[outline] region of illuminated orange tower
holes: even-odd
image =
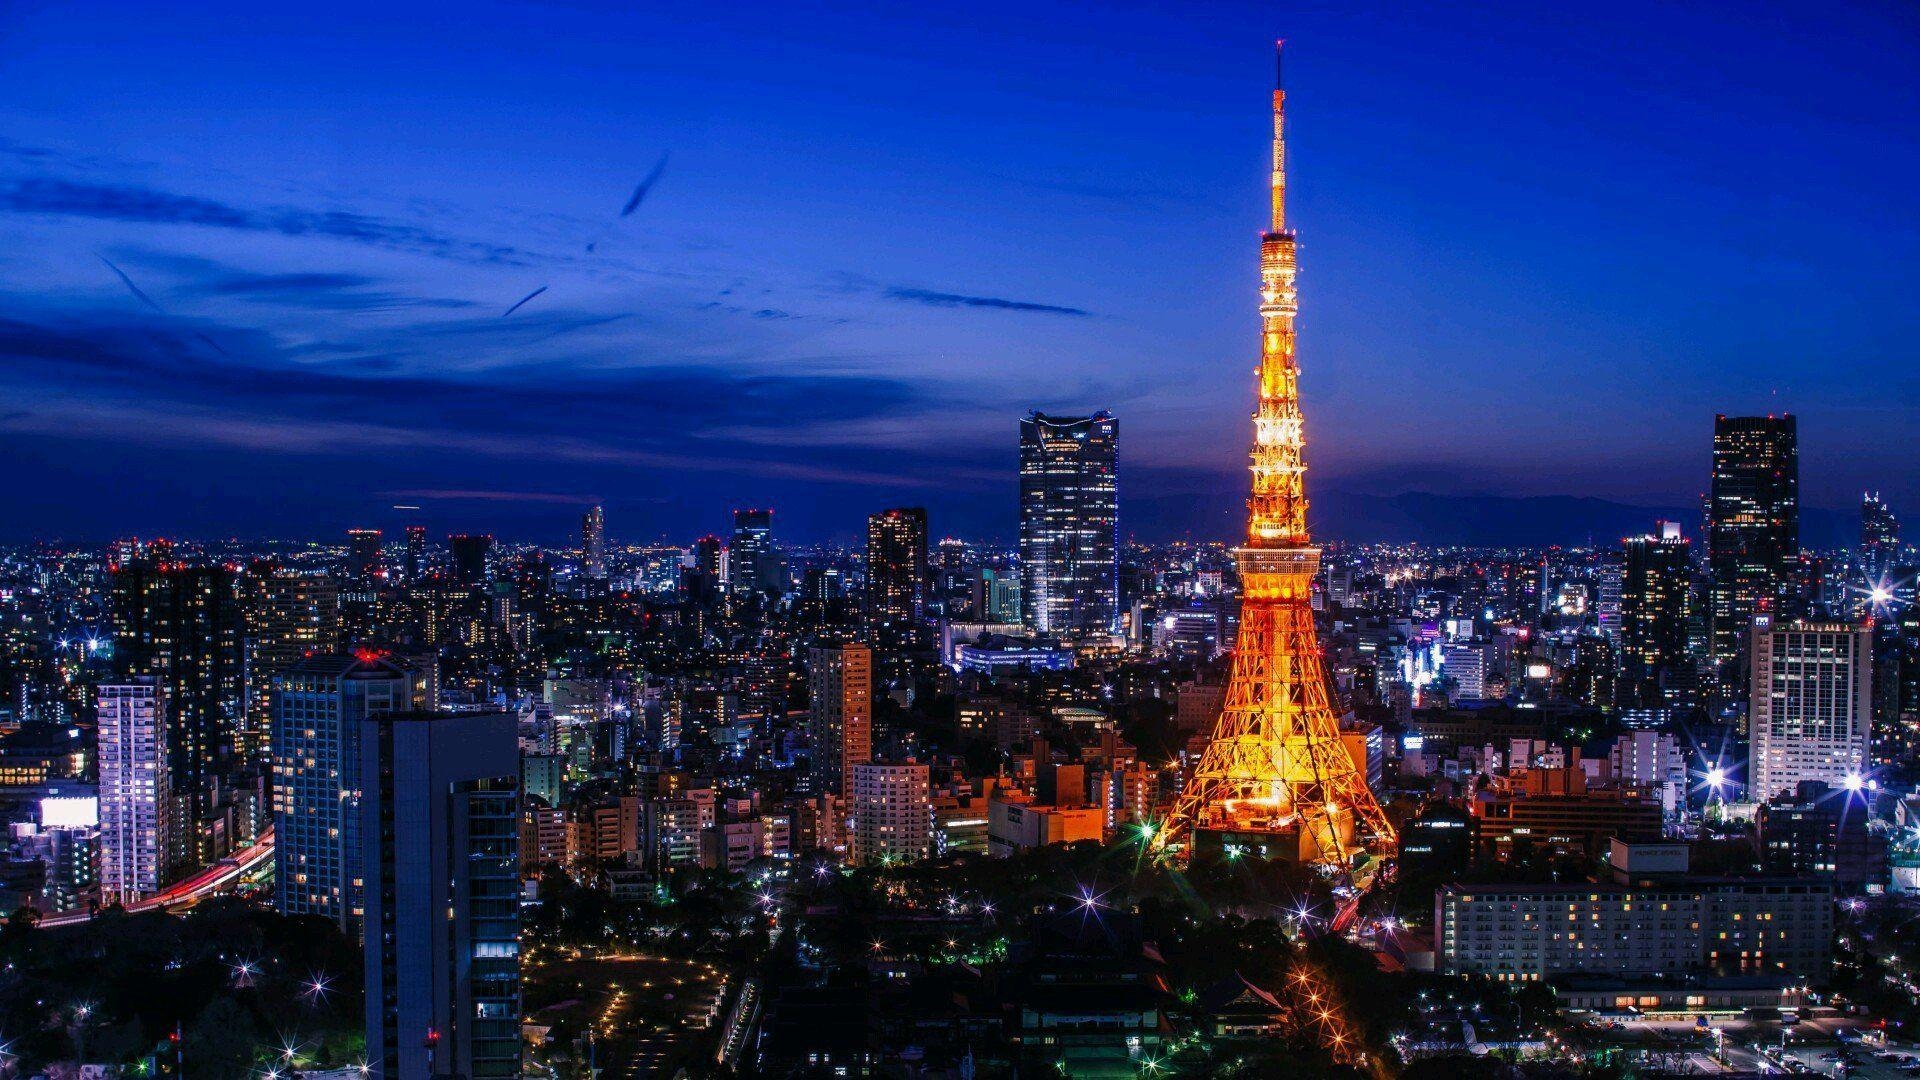
[[[1277,80],[1273,96],[1272,223],[1261,244],[1261,312],[1264,333],[1251,469],[1253,478],[1248,539],[1235,553],[1242,585],[1242,609],[1228,690],[1212,737],[1172,813],[1154,837],[1155,849],[1186,854],[1209,845],[1289,860],[1351,866],[1356,854],[1389,846],[1394,835],[1361,770],[1343,743],[1332,708],[1310,603],[1310,585],[1319,568],[1320,550],[1309,542],[1304,489],[1304,439],[1296,354],[1296,238],[1285,222],[1284,86]]]

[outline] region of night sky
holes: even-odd
[[[1799,413],[1806,502],[1841,509],[1871,486],[1919,518],[1920,10],[1911,5],[1489,4],[872,4],[58,4],[0,3],[0,538],[322,535],[407,521],[548,541],[572,536],[583,504],[603,500],[615,542],[722,530],[729,506],[774,506],[785,539],[852,537],[872,509],[926,504],[937,534],[1012,535],[1016,422],[1030,408],[1120,415],[1123,529],[1135,535],[1229,537],[1249,433],[1272,39],[1288,37],[1294,223],[1302,235],[1302,347],[1312,492],[1581,495],[1651,506],[1689,505],[1704,485],[1714,412]],[[620,210],[664,155],[666,168],[631,216]]]

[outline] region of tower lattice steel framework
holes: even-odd
[[[1304,489],[1304,439],[1296,354],[1296,238],[1285,222],[1284,84],[1277,80],[1273,95],[1272,224],[1261,243],[1261,312],[1264,334],[1251,469],[1253,477],[1247,542],[1235,551],[1242,587],[1241,619],[1222,715],[1175,808],[1153,839],[1158,851],[1190,853],[1198,832],[1221,833],[1223,842],[1272,841],[1301,861],[1347,865],[1355,853],[1392,844],[1394,835],[1362,772],[1344,745],[1330,702],[1309,592],[1322,554],[1309,540]]]

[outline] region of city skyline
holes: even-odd
[[[23,476],[9,538],[101,539],[130,532],[333,537],[354,526],[401,530],[393,504],[420,505],[436,531],[553,539],[602,502],[623,542],[744,506],[773,506],[793,539],[852,538],[876,508],[925,503],[936,535],[1013,536],[1013,426],[1026,411],[1113,411],[1129,424],[1122,536],[1231,538],[1245,474],[1235,377],[1258,351],[1237,317],[1247,299],[1244,213],[1262,132],[1241,107],[1268,75],[1243,32],[1265,14],[1194,27],[1146,14],[1077,15],[977,28],[887,23],[842,8],[801,25],[778,11],[725,27],[680,14],[638,36],[624,14],[585,7],[544,17],[542,59],[520,52],[509,13],[481,11],[456,48],[420,56],[405,35],[422,17],[399,10],[386,30],[326,28],[273,12],[246,40],[196,19],[156,32],[136,9],[82,28],[55,10],[16,17],[5,63],[28,92],[0,113],[0,231],[8,244],[0,457]],[[1703,492],[1712,414],[1792,412],[1802,420],[1807,509],[1848,510],[1870,488],[1899,508],[1920,500],[1895,451],[1915,433],[1915,387],[1902,365],[1913,316],[1897,287],[1917,261],[1892,177],[1914,153],[1910,100],[1876,91],[1914,58],[1896,13],[1617,12],[1574,33],[1537,12],[1505,8],[1467,16],[1288,16],[1291,62],[1312,87],[1297,100],[1298,217],[1314,242],[1303,336],[1320,362],[1301,393],[1326,424],[1308,489],[1338,537],[1343,504],[1399,494],[1598,497],[1668,516]],[[180,42],[196,57],[192,86],[167,73]],[[125,99],[107,123],[91,105]]]
[[[0,33],[0,70],[32,88],[1,115],[0,286],[0,461],[18,476],[0,542],[0,1075],[275,1080],[876,1076],[1385,1079],[1920,1072],[1920,559],[1902,463],[1920,385],[1899,361],[1909,241],[1897,134],[1854,176],[1834,147],[1911,104],[1897,92],[1838,116],[1830,89],[1907,50],[1900,17],[1824,12],[1805,76],[1755,94],[1741,77],[1793,16],[1686,6],[1643,28],[1522,8],[1287,20],[1323,53],[1279,43],[1235,114],[1264,103],[1264,212],[1210,156],[1239,142],[1211,95],[1239,84],[1246,26],[1123,11],[748,9],[651,17],[579,4],[256,15],[221,26],[35,12]],[[1861,197],[1807,227],[1784,227],[1794,174]],[[598,212],[568,202],[605,179],[593,163],[656,140]],[[49,61],[98,105],[73,128]],[[92,521],[102,536],[12,543]],[[1227,260],[1200,229],[1259,254]]]

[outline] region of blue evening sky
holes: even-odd
[[[773,505],[790,538],[851,537],[874,508],[927,504],[938,534],[1011,535],[1016,421],[1026,410],[1114,410],[1121,419],[1123,518],[1142,537],[1187,532],[1182,506],[1233,504],[1248,436],[1272,39],[1288,37],[1294,223],[1302,235],[1302,356],[1316,490],[1581,495],[1659,506],[1688,505],[1704,484],[1714,412],[1799,413],[1808,503],[1844,508],[1867,486],[1920,514],[1916,182],[1920,169],[1920,12],[1910,4],[1046,4],[266,4],[38,3],[0,5],[0,461],[8,480],[2,536],[334,534],[353,524],[398,525],[397,502],[448,528],[557,540],[599,499],[616,541],[719,530],[731,505]],[[663,175],[629,217],[620,208],[664,155]]]

